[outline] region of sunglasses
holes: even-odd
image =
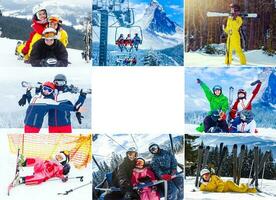
[[[48,32],[50,33],[46,33],[42,36],[46,39],[54,39],[56,36],[56,34],[52,32]]]
[[[42,89],[44,92],[52,93],[54,90],[51,88],[47,86],[43,86]]]
[[[58,80],[54,81],[54,84],[57,86],[62,86],[66,85],[66,81],[62,80]]]
[[[150,149],[151,152],[157,152],[158,151],[158,147],[156,146],[152,146]]]

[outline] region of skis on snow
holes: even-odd
[[[241,148],[240,155],[239,153],[238,164],[237,175],[236,182],[238,186],[240,182],[242,168],[244,160],[245,152],[245,145],[242,145]]]
[[[256,168],[258,168],[258,169],[257,173],[255,169],[254,171],[254,175],[250,183],[250,184],[254,184],[254,181],[256,186],[256,180],[258,179],[258,175],[262,172],[262,169],[264,172],[265,168],[265,165],[267,161],[268,160],[271,153],[271,151],[266,151],[264,155],[261,159],[261,160]],[[256,162],[255,160],[255,156],[258,156],[258,154],[255,155],[255,147],[254,150],[254,166]],[[257,183],[258,185],[258,182]]]
[[[14,183],[15,185],[15,182],[19,175],[19,162],[18,164],[20,153],[19,155],[20,149],[19,147],[17,151],[16,164],[15,175],[13,181],[9,184],[8,188],[8,192],[7,194],[9,197],[12,188],[16,187],[15,186]]]
[[[233,160],[233,181],[238,185],[239,185],[241,176],[241,173],[243,165],[245,154],[245,145],[243,145],[242,144],[241,149],[238,157],[238,148],[237,144],[234,144],[232,152]]]
[[[234,144],[233,147],[232,151],[233,159],[233,180],[235,184],[237,181],[237,144]]]

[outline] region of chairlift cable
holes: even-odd
[[[106,134],[104,135],[109,138],[116,143],[125,150],[127,150],[127,148],[126,148],[119,143],[110,136]]]

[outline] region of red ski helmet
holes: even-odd
[[[244,94],[244,98],[246,98],[247,93],[246,92],[244,89],[239,89],[237,94],[238,98],[240,93]]]
[[[48,81],[48,82],[43,83],[43,86],[46,86],[54,90],[55,90],[55,86],[54,83]]]

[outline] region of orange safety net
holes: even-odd
[[[91,134],[86,135],[58,134],[9,134],[8,136],[10,151],[11,153],[16,154],[19,147],[20,149],[20,153],[24,155],[24,157],[34,157],[39,158],[45,160],[53,159],[58,152],[63,151],[68,151],[70,158],[70,162],[75,168],[80,169],[86,167],[91,160],[91,156],[92,141]]]

